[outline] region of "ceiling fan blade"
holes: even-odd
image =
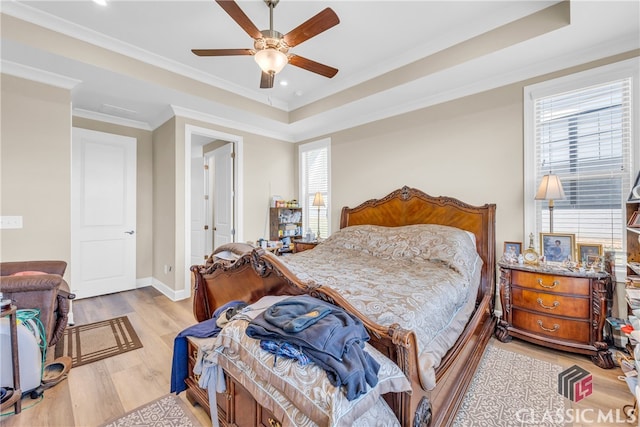
[[[326,77],[331,78],[335,76],[338,71],[338,69],[325,65],[303,57],[296,55],[290,55],[289,60],[289,64],[293,65]]]
[[[192,49],[193,53],[198,56],[222,56],[245,55],[253,55],[254,51],[250,49]]]
[[[275,74],[273,73],[267,73],[263,71],[261,75],[260,88],[272,88],[274,83]]]
[[[326,8],[288,33],[283,36],[283,38],[287,44],[291,47],[295,46],[323,32],[336,25],[340,22],[338,17],[334,11],[330,8]]]
[[[237,4],[235,1],[231,0],[215,0],[239,26],[251,37],[256,39],[263,37],[260,31],[252,22]]]

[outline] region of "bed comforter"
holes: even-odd
[[[346,227],[336,232],[313,250],[281,258],[281,262],[308,287],[328,286],[339,292],[353,306],[373,321],[385,327],[396,323],[406,329],[414,331],[417,337],[421,382],[428,389],[435,387],[435,368],[462,331],[473,311],[481,275],[482,260],[477,253],[473,234],[453,227],[430,224],[421,224],[398,227],[366,225]]]

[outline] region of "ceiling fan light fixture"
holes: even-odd
[[[288,55],[289,49],[298,45],[340,23],[339,18],[331,8],[327,7],[284,35],[273,29],[273,10],[280,0],[263,0],[269,8],[269,30],[259,30],[251,20],[242,10],[235,0],[214,0],[254,41],[254,49],[190,49],[194,55],[206,57],[248,55],[254,56],[255,61],[261,69],[260,89],[273,89],[275,76],[289,63],[293,66],[309,71],[328,78],[333,78],[339,70],[298,55]]]
[[[267,49],[260,50],[255,53],[254,57],[259,66],[264,72],[269,73],[277,74],[287,65],[288,61],[287,55],[280,51],[272,48],[265,48]]]

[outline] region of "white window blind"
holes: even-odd
[[[534,99],[535,182],[537,187],[545,174],[552,173],[558,175],[562,183],[566,198],[556,201],[553,215],[554,233],[576,234],[576,243],[601,244],[605,251],[615,251],[617,270],[621,272],[626,264],[625,233],[626,228],[625,203],[633,173],[631,152],[632,110],[631,90],[632,78],[624,78]],[[535,221],[538,232],[549,232],[549,218],[548,201],[535,201]]]
[[[320,236],[324,238],[328,237],[330,228],[329,217],[327,213],[329,212],[330,192],[329,168],[330,150],[330,144],[329,139],[306,144],[300,146],[299,155],[300,187],[300,197],[303,209],[303,234],[306,234],[309,229],[318,236],[318,227]],[[314,197],[317,192],[321,193],[324,202],[324,206],[320,207],[313,206]]]

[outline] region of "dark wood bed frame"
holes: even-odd
[[[495,205],[473,206],[449,197],[432,197],[422,191],[404,186],[381,199],[369,200],[354,208],[343,207],[341,214],[340,228],[355,225],[370,224],[388,226],[399,226],[415,224],[438,224],[451,226],[472,232],[475,236],[477,249],[483,261],[482,276],[476,300],[476,308],[460,337],[444,357],[436,371],[436,387],[429,391],[425,390],[419,376],[416,336],[412,331],[403,329],[397,324],[387,327],[372,322],[352,306],[333,289],[323,286],[311,288],[300,282],[278,259],[262,250],[239,244],[231,249],[243,254],[237,261],[212,262],[204,266],[191,266],[195,279],[193,310],[198,322],[210,318],[215,309],[232,300],[256,301],[266,295],[308,294],[335,304],[353,313],[363,321],[371,336],[371,344],[398,364],[412,382],[412,392],[388,393],[385,398],[403,426],[444,426],[452,423],[495,326],[495,319],[493,315],[495,290]]]

